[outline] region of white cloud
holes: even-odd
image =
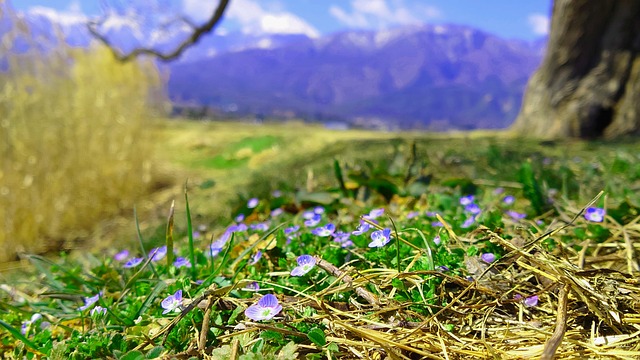
[[[197,22],[201,22],[205,21],[211,17],[211,15],[215,10],[217,6],[217,1],[190,0],[183,0],[183,12],[193,20]]]
[[[396,25],[406,25],[422,23],[429,20],[441,17],[442,13],[437,7],[425,5],[407,6],[403,0],[352,0],[350,4],[352,8],[350,12],[338,6],[333,5],[328,9],[331,15],[344,24],[350,27],[381,29]]]
[[[28,9],[28,13],[32,15],[44,17],[55,23],[59,24],[62,26],[71,26],[79,24],[86,23],[87,17],[83,14],[79,12],[75,11],[58,11],[54,9],[46,7],[40,6],[35,6]]]
[[[537,13],[529,15],[528,20],[530,27],[534,34],[539,35],[546,35],[549,33],[550,21],[549,17],[545,15]]]
[[[226,21],[234,21],[239,24],[242,32],[258,35],[267,33],[292,34],[304,34],[310,37],[315,38],[320,36],[319,31],[301,18],[294,14],[286,11],[280,7],[272,7],[268,9],[262,7],[263,3],[253,0],[233,0],[230,4],[225,14]],[[191,0],[183,0],[183,10],[195,20],[202,20],[207,18],[212,12],[217,2],[213,1]]]

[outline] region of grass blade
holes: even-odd
[[[167,267],[171,266],[174,260],[174,242],[173,235],[174,223],[174,219],[175,201],[172,201],[170,208],[167,224],[166,231],[166,235],[167,257]]]
[[[40,350],[37,345],[24,336],[20,331],[4,321],[0,320],[0,326],[4,327],[12,336],[22,342],[28,347],[40,354],[48,355],[48,351],[44,350]]]
[[[190,260],[192,265],[191,268],[191,272],[192,280],[196,280],[197,276],[196,269],[195,254],[193,240],[193,229],[191,215],[190,211],[187,187],[187,183],[185,182],[184,194],[185,198],[185,204],[187,224],[188,244],[189,248]]]

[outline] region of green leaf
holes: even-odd
[[[167,288],[167,284],[163,281],[159,281],[154,288],[147,298],[145,300],[133,318],[133,319],[137,319],[140,315],[144,314],[149,307],[150,307],[153,302],[162,291]]]
[[[307,336],[312,342],[318,346],[322,347],[327,344],[326,343],[326,339],[324,331],[318,328],[312,328],[307,334]]]
[[[144,360],[145,358],[142,352],[135,350],[134,350],[127,353],[120,358],[120,360]]]
[[[518,174],[520,183],[523,185],[523,194],[530,202],[535,215],[540,215],[544,213],[546,209],[545,200],[538,181],[534,172],[531,162],[529,161],[523,163]]]
[[[265,330],[267,331],[263,331],[260,335],[260,337],[266,341],[274,340],[275,341],[279,341],[283,339],[283,335],[280,333],[275,331],[269,330]]]
[[[11,335],[22,342],[28,347],[36,351],[41,352],[47,355],[48,355],[48,350],[44,349],[41,349],[35,344],[23,335],[20,331],[9,324],[1,320],[0,321],[0,326],[1,326],[8,330]]]
[[[154,359],[160,357],[165,350],[163,346],[156,346],[147,352],[146,357],[146,359]]]

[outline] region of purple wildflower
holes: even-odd
[[[377,208],[379,209],[375,209],[371,210],[367,217],[366,215],[365,218],[371,219],[375,219],[383,215],[385,210],[383,209],[385,208]]]
[[[42,315],[38,313],[36,313],[31,316],[30,320],[28,320],[24,321],[21,326],[21,334],[26,335],[32,324],[33,324],[42,319]]]
[[[411,219],[416,217],[419,216],[419,212],[417,211],[412,211],[408,213],[407,212],[406,219]]]
[[[369,231],[370,228],[370,224],[366,222],[362,221],[361,221],[360,225],[357,227],[358,228],[351,233],[354,235],[361,235]]]
[[[310,255],[300,255],[297,259],[298,266],[293,269],[290,273],[291,276],[302,276],[306,274],[314,268],[316,264],[316,259]]]
[[[260,222],[262,223],[251,224],[249,227],[250,229],[258,231],[265,231],[269,230],[269,223],[267,222]]]
[[[261,259],[262,255],[262,251],[259,250],[253,255],[249,261],[249,265],[253,265],[255,264]]]
[[[383,229],[385,230],[379,230],[372,233],[371,236],[372,241],[369,243],[368,247],[382,247],[389,243],[391,239],[391,233],[390,235],[391,230],[388,228]]]
[[[445,225],[441,222],[439,221],[435,221],[431,223],[431,226],[434,227],[442,227]]]
[[[107,309],[103,307],[98,305],[91,310],[90,313],[91,316],[101,316],[106,315],[107,311]]]
[[[332,235],[335,231],[335,225],[331,223],[329,223],[322,227],[319,227],[312,230],[312,233],[317,236],[324,237],[326,237]]]
[[[337,232],[333,234],[334,238],[334,241],[340,244],[342,248],[345,248],[353,245],[353,243],[350,239],[350,234],[345,232]]]
[[[153,248],[149,253],[149,257],[150,257],[152,261],[156,262],[161,260],[166,256],[167,252],[167,247],[165,246],[161,246],[163,247]]]
[[[125,249],[126,250],[123,250],[114,255],[114,259],[119,262],[123,261],[127,259],[129,255],[129,251]]]
[[[436,245],[440,245],[441,241],[441,240],[440,236],[435,236],[433,239],[434,244]]]
[[[509,210],[510,211],[506,211],[506,214],[515,220],[520,220],[526,218],[526,214],[522,213],[519,213],[515,211]]]
[[[245,310],[245,316],[255,321],[269,320],[276,316],[282,309],[282,306],[278,302],[277,298],[272,294],[267,294],[260,298],[257,303],[250,306]]]
[[[277,217],[283,214],[284,210],[281,208],[276,208],[271,211],[271,217]]]
[[[97,302],[102,294],[102,292],[100,292],[94,296],[90,297],[84,297],[84,305],[78,308],[79,311],[83,311],[87,309]]]
[[[323,214],[325,211],[324,207],[320,206],[316,206],[313,210],[314,213],[317,214]]]
[[[248,200],[247,204],[247,208],[252,209],[258,206],[259,202],[260,201],[256,198],[252,198]]]
[[[273,196],[271,197],[278,198],[282,196],[282,191],[278,190],[273,190],[275,191],[272,191],[271,195]]]
[[[529,307],[533,307],[537,305],[539,299],[537,295],[533,295],[533,296],[525,298],[523,302],[525,306]]]
[[[189,260],[183,257],[177,257],[174,262],[173,264],[176,268],[180,268],[185,267],[191,268],[192,265]]]
[[[141,257],[135,257],[128,260],[124,265],[123,263],[123,268],[132,268],[138,266],[144,259]]]
[[[514,203],[515,201],[515,197],[511,195],[510,195],[503,197],[503,203],[507,205],[510,205]]]
[[[475,196],[473,195],[468,195],[460,198],[459,201],[461,205],[466,206],[473,203],[475,198]]]
[[[602,208],[594,207],[590,207],[586,209],[584,216],[586,220],[594,222],[602,222],[606,213],[604,209]]]
[[[495,261],[496,260],[496,256],[492,253],[484,253],[480,256],[481,258],[481,260],[487,263],[491,263]]]
[[[289,227],[285,229],[284,230],[284,234],[288,235],[291,234],[296,233],[300,228],[300,226],[296,225],[295,226]]]
[[[480,213],[481,212],[481,208],[476,204],[475,203],[471,203],[466,205],[464,210],[467,212],[475,215]]]
[[[504,188],[500,187],[499,187],[494,190],[494,194],[498,195],[503,193],[504,192]]]
[[[461,228],[467,228],[474,224],[475,220],[475,218],[474,216],[470,216],[461,224]]]
[[[162,300],[161,305],[164,310],[162,314],[166,314],[170,312],[180,312],[180,307],[182,303],[182,290],[180,289],[173,294]]]
[[[312,227],[317,226],[322,219],[322,216],[319,214],[314,214],[312,218],[309,219],[304,222],[305,226],[310,227]]]
[[[243,290],[248,291],[257,291],[261,288],[260,287],[258,283],[254,281],[246,285],[244,289],[243,287]]]
[[[244,222],[245,216],[245,215],[241,213],[242,214],[237,215],[234,220],[238,223],[242,222],[243,220]]]

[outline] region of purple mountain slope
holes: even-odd
[[[313,119],[341,120],[364,126],[374,127],[447,129],[452,128],[499,128],[508,126],[517,113],[526,81],[541,61],[542,43],[532,44],[520,41],[507,40],[463,26],[418,26],[378,32],[354,31],[340,33],[315,40],[301,37],[279,47],[226,52],[200,60],[171,64],[169,94],[176,103],[204,105],[221,109],[231,108],[241,113],[260,113],[266,115],[293,114]]]

